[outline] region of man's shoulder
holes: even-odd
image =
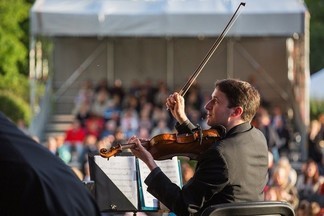
[[[227,155],[232,156],[238,154],[244,154],[245,151],[246,153],[246,149],[255,149],[264,150],[264,152],[267,152],[267,147],[266,140],[262,132],[255,128],[256,127],[251,127],[250,130],[242,131],[238,133],[234,133],[229,136],[224,137],[226,138],[221,139],[216,142],[215,143],[212,148],[216,149],[223,155]]]

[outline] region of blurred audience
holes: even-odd
[[[290,148],[289,144],[291,143],[292,137],[292,133],[289,129],[291,128],[287,126],[288,122],[285,116],[282,112],[281,108],[279,106],[275,106],[273,109],[273,113],[271,119],[271,124],[273,128],[274,128],[278,135],[280,140],[280,145],[278,149],[279,153],[280,156],[285,155],[287,156],[289,154]]]
[[[324,134],[323,125],[319,120],[315,119],[316,120],[312,120],[310,124],[308,136],[308,154],[309,158],[313,159],[316,163],[321,163],[323,158],[323,152],[322,150],[324,147],[320,145],[324,145],[320,143],[323,142],[324,142]]]
[[[135,135],[148,140],[159,134],[170,133],[174,131],[174,122],[165,106],[165,100],[169,93],[169,89],[165,82],[159,81],[155,84],[149,78],[142,83],[134,78],[127,91],[120,79],[116,79],[110,87],[108,81],[105,77],[94,84],[91,80],[87,80],[82,83],[75,99],[75,105],[73,112],[75,119],[65,134],[47,138],[46,145],[51,152],[61,158],[65,163],[70,164],[79,178],[86,181],[90,180],[88,154],[97,154],[100,148],[109,148],[114,145],[126,143],[130,136]],[[319,216],[323,215],[323,202],[324,188],[323,183],[324,161],[323,157],[324,141],[324,113],[317,119],[311,122],[308,134],[308,155],[310,160],[306,162],[301,169],[295,170],[291,163],[293,150],[296,144],[293,139],[290,121],[284,111],[278,105],[270,103],[263,98],[263,102],[254,119],[252,124],[263,132],[267,140],[269,151],[269,180],[265,192],[265,200],[286,201],[290,203],[296,211],[296,216],[309,215]],[[209,100],[209,96],[203,93],[198,83],[194,83],[185,96],[187,112],[193,122],[198,123],[204,128],[204,110],[203,105],[205,100]],[[193,167],[186,161],[182,161],[181,164],[183,184],[186,184],[195,171]],[[251,77],[255,85],[257,86],[256,80]],[[23,131],[24,126],[20,124]]]
[[[255,127],[259,129],[264,135],[267,141],[268,148],[272,153],[274,158],[274,162],[277,163],[279,159],[280,155],[279,154],[279,149],[282,145],[282,141],[281,141],[277,132],[273,127],[271,124],[271,120],[270,116],[268,112],[264,107],[260,107],[256,114],[254,123]]]
[[[76,163],[80,163],[81,157],[81,155],[83,151],[83,143],[86,136],[86,132],[84,128],[83,129],[80,122],[78,119],[74,119],[74,120],[71,125],[71,126],[72,127],[65,132],[65,136],[64,145],[66,146],[69,151],[71,155],[71,160],[70,162]]]
[[[285,201],[291,204],[294,209],[297,209],[299,203],[299,199],[297,189],[290,181],[289,178],[289,174],[290,174],[285,167],[280,166],[276,166],[273,173],[271,177],[271,184],[270,184],[265,192],[265,200],[274,201]]]
[[[296,185],[300,199],[303,200],[307,200],[311,202],[315,202],[319,203],[321,207],[324,207],[324,194],[322,190],[323,185],[324,181],[324,177],[320,175],[317,163],[311,159],[309,159],[304,165],[302,168],[302,172],[298,177],[297,183]]]

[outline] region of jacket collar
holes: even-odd
[[[229,130],[226,134],[226,137],[228,137],[238,133],[241,133],[249,130],[253,127],[249,122],[245,122],[245,123],[240,124],[236,126],[235,126]]]

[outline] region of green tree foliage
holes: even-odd
[[[28,22],[29,15],[30,3],[23,0],[0,0],[0,92],[10,92],[16,96],[15,98],[23,99],[25,103],[29,100],[28,79],[28,46],[25,41],[28,41],[28,30],[24,29],[24,28]],[[1,99],[1,104],[5,102],[2,96],[3,102]],[[14,115],[9,117],[15,119]]]
[[[0,106],[0,110],[16,123],[18,120],[22,120],[27,124],[29,124],[31,119],[30,109],[29,108],[29,104],[25,101],[19,97],[9,92],[4,91],[0,92],[0,102],[1,100]]]
[[[14,74],[19,73],[19,64],[27,64],[26,60],[28,56],[27,48],[22,41],[26,37],[26,33],[22,30],[21,25],[28,18],[30,5],[23,0],[13,0],[9,1],[5,0],[0,0],[0,48],[0,74],[3,75]]]
[[[28,77],[18,73],[8,73],[10,74],[2,75],[0,73],[0,92],[4,91],[8,91],[14,94],[19,97],[20,97],[27,102],[29,101],[29,88]]]
[[[311,100],[310,103],[310,118],[311,120],[315,119],[319,119],[318,118],[319,115],[324,113],[324,101],[322,100]]]
[[[307,6],[310,13],[311,18],[310,21],[310,67],[311,73],[314,73],[318,71],[323,68],[324,68],[324,56],[323,52],[324,48],[324,1],[322,0],[305,0],[305,2]]]

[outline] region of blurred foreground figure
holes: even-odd
[[[52,215],[87,216],[100,215],[97,205],[89,192],[73,172],[61,159],[54,155],[47,149],[26,135],[20,130],[7,118],[0,112],[0,168],[1,172],[0,185],[0,215],[26,215],[43,216]]]

